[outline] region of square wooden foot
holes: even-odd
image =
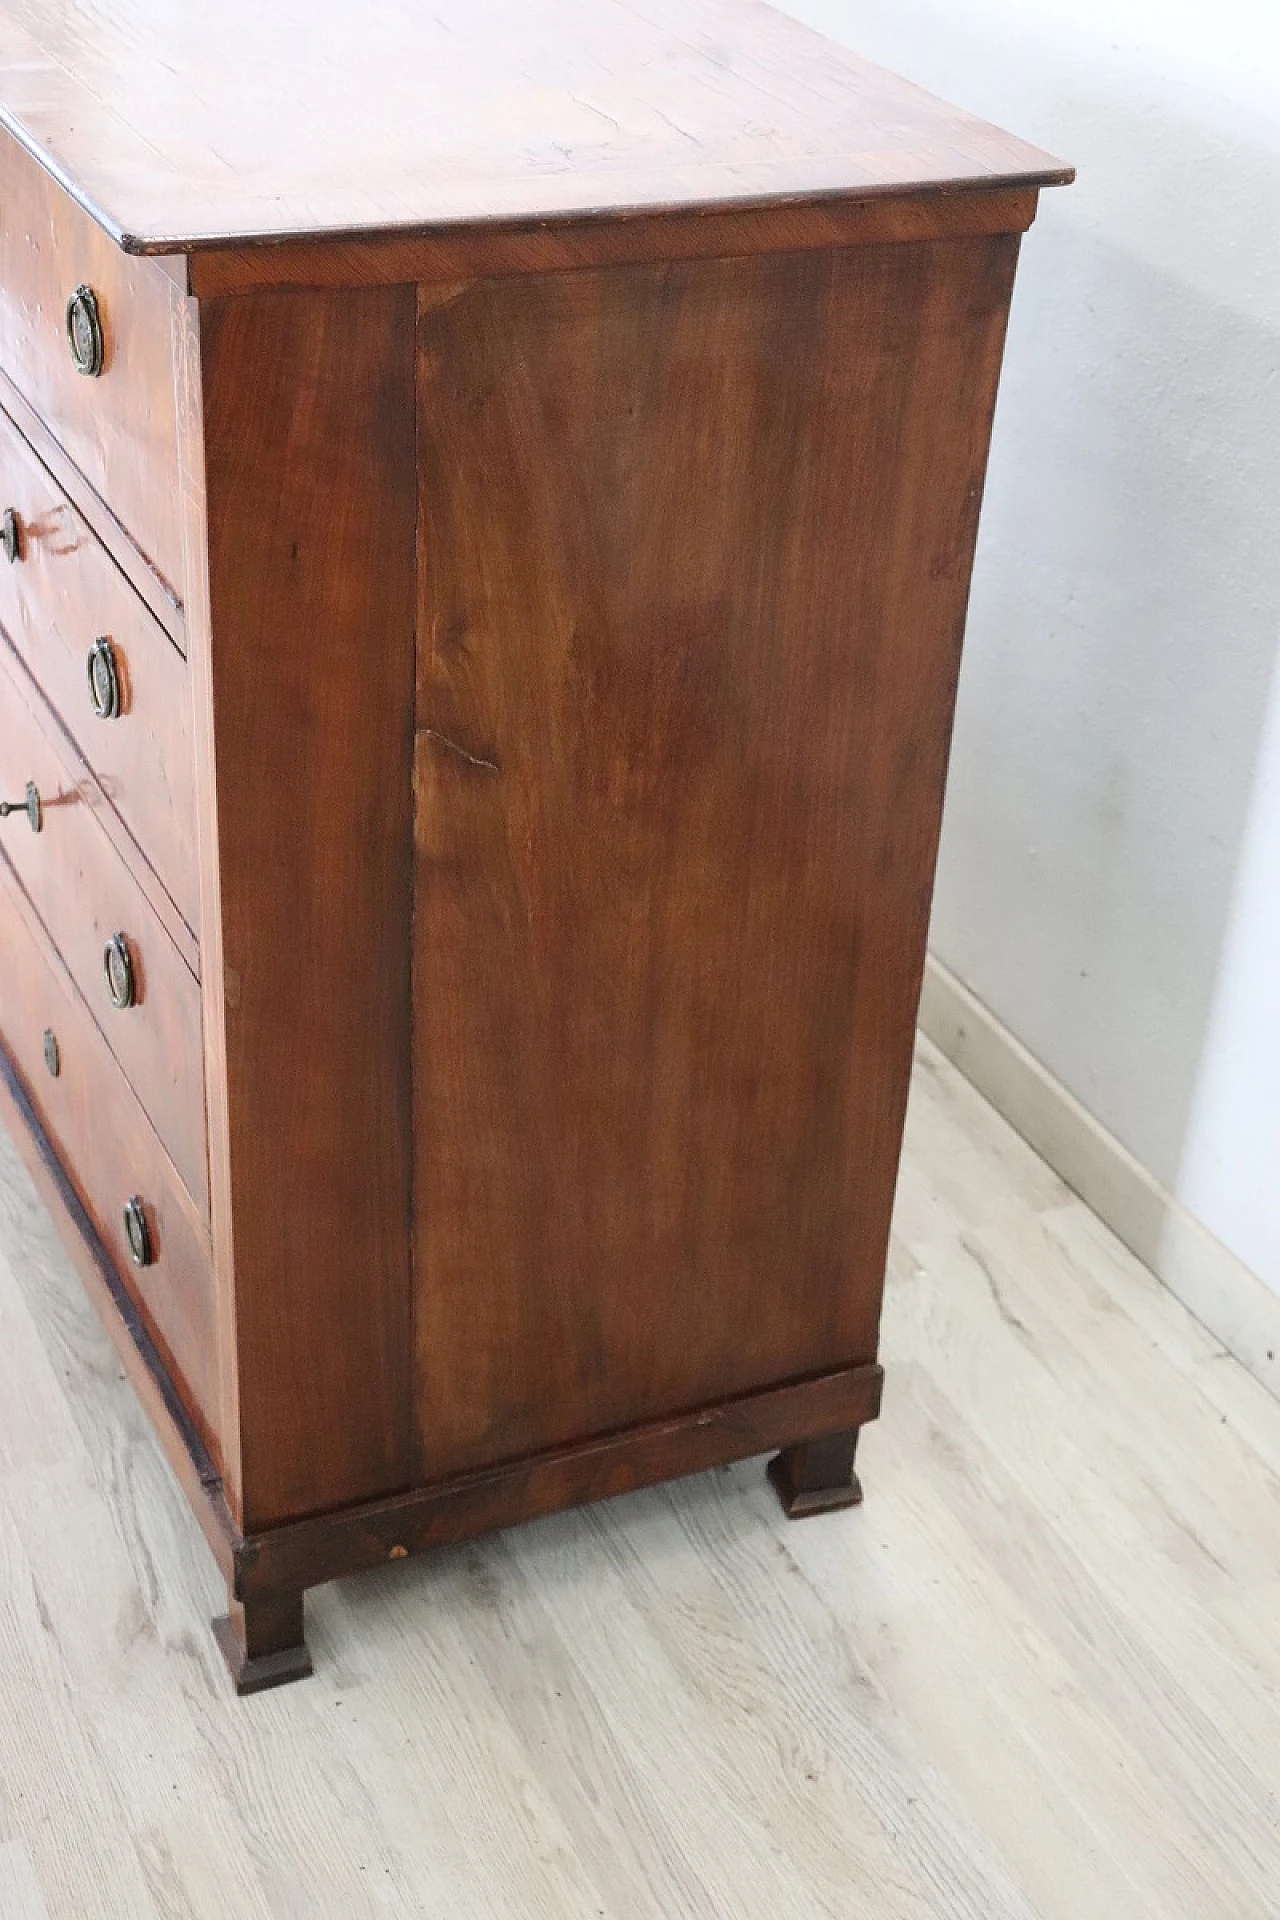
[[[855,1428],[783,1449],[768,1464],[767,1472],[788,1518],[799,1518],[846,1508],[862,1502],[862,1487],[853,1466],[858,1432]]]
[[[302,1595],[297,1595],[278,1601],[229,1602],[228,1615],[213,1620],[213,1634],[228,1666],[237,1695],[244,1696],[311,1676],[314,1666],[304,1638]]]

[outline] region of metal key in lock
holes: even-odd
[[[0,800],[0,820],[14,814],[25,813],[32,832],[40,833],[42,825],[42,808],[39,794],[34,783],[28,781],[24,800],[9,802]]]

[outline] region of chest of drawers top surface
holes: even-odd
[[[174,7],[169,0],[91,0],[72,9],[37,0],[8,0],[0,9],[0,117],[130,251],[163,251],[286,235],[380,231],[827,196],[896,194],[943,185],[1049,184],[1068,175],[1051,157],[883,71],[754,0],[445,0],[429,9],[376,0],[354,11],[344,0],[317,0],[305,10],[232,0],[215,7]]]

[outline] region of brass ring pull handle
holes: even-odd
[[[140,1197],[135,1195],[128,1200],[123,1210],[124,1226],[131,1259],[136,1266],[143,1268],[150,1266],[154,1259],[154,1248],[144,1205]]]
[[[101,375],[105,358],[104,339],[97,296],[90,287],[81,284],[69,298],[66,309],[66,332],[73,360],[78,372],[89,377]]]
[[[106,636],[99,636],[92,642],[87,659],[87,672],[91,706],[96,716],[103,719],[115,719],[122,711],[121,689],[118,665],[112,643]]]
[[[22,557],[21,525],[16,511],[11,507],[4,509],[0,525],[0,545],[11,565],[18,562]]]
[[[106,944],[103,957],[104,973],[109,996],[114,1007],[122,1010],[135,1006],[137,999],[137,984],[131,951],[126,935],[117,931]]]
[[[42,826],[42,808],[39,794],[33,782],[28,781],[23,801],[8,802],[0,801],[0,820],[14,814],[25,814],[32,831],[39,834]]]

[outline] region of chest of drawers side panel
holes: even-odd
[[[977,512],[1018,239],[997,237],[620,269],[422,290],[419,417],[422,499],[415,1004],[415,1266],[422,1447],[427,1478],[476,1468],[874,1358]]]
[[[388,1493],[413,1479],[410,1145],[413,695],[417,497],[414,409],[414,290],[392,287],[358,291],[258,294],[199,305],[209,604],[207,705],[214,760],[201,777],[212,784],[220,922],[225,1116],[239,1428],[242,1518],[246,1529]]]

